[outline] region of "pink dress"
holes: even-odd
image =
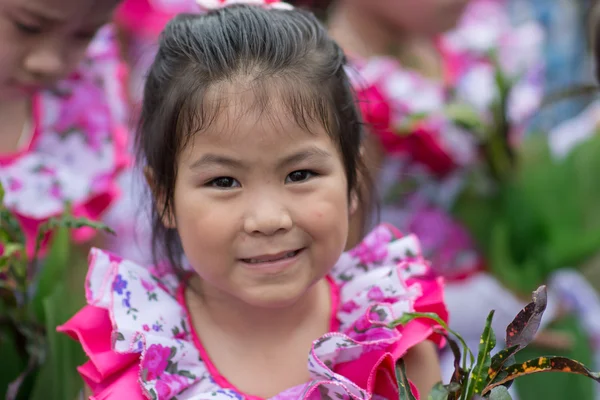
[[[170,271],[145,268],[96,249],[91,252],[87,286],[87,306],[58,330],[80,341],[90,360],[79,369],[95,400],[138,399],[210,399],[218,400],[233,399],[260,400],[238,390],[215,368],[191,325],[183,294],[184,287]],[[447,321],[441,279],[433,275],[426,261],[422,258],[418,241],[415,236],[402,236],[390,226],[380,225],[358,247],[342,255],[328,277],[332,302],[331,332],[314,342],[308,358],[309,382],[282,392],[272,399],[383,399],[398,398],[394,369],[395,361],[417,344],[429,339],[441,345],[444,340],[434,332],[435,323],[430,320],[418,319],[394,330],[384,326],[407,312],[434,312]]]
[[[0,155],[0,179],[5,191],[4,205],[16,214],[26,235],[28,251],[33,252],[38,226],[50,218],[62,214],[69,202],[75,215],[97,220],[117,197],[119,192],[116,183],[117,176],[128,163],[126,152],[127,126],[124,84],[127,68],[120,62],[117,44],[111,26],[100,30],[88,49],[87,56],[77,70],[53,89],[36,93],[33,98],[33,123],[30,142],[27,147],[16,153]],[[79,241],[90,239],[94,232],[90,229],[80,229],[75,232],[74,238]]]

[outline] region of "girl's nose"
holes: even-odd
[[[265,193],[258,199],[255,198],[249,205],[249,211],[244,222],[244,229],[247,234],[260,234],[270,236],[279,233],[289,231],[293,225],[292,217],[283,203]]]

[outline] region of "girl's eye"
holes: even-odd
[[[43,30],[39,27],[34,25],[26,24],[21,23],[17,21],[14,21],[14,24],[17,29],[18,30],[22,33],[28,35],[33,35],[40,34]]]
[[[222,189],[230,189],[234,188],[241,187],[240,183],[236,180],[234,178],[228,177],[220,177],[214,179],[207,183],[207,186]]]
[[[286,183],[296,183],[305,181],[317,175],[313,172],[308,170],[299,170],[291,173],[286,177]]]

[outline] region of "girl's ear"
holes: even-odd
[[[147,183],[151,191],[153,199],[158,211],[161,215],[161,219],[162,223],[166,228],[171,229],[175,229],[176,227],[175,219],[171,209],[163,211],[165,207],[165,200],[164,196],[157,187],[153,172],[150,167],[146,166],[144,169],[144,175]]]

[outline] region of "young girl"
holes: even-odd
[[[354,84],[362,99],[364,117],[371,127],[364,147],[372,172],[377,178],[379,198],[383,201],[381,217],[422,238],[423,251],[438,272],[447,278],[446,298],[452,319],[452,327],[465,337],[473,351],[477,351],[483,322],[491,309],[496,309],[493,328],[500,335],[526,302],[506,288],[496,276],[483,272],[485,265],[468,232],[450,213],[466,176],[476,169],[479,161],[476,134],[453,122],[449,115],[451,105],[463,107],[484,120],[489,116],[496,89],[490,53],[497,54],[504,73],[519,78],[508,104],[510,123],[516,129],[511,133],[516,142],[527,119],[539,105],[542,93],[540,59],[541,30],[533,23],[518,28],[512,27],[504,10],[506,6],[502,0],[433,0],[416,3],[410,1],[374,2],[363,0],[337,0],[331,7],[328,20],[332,34],[350,56],[357,74]],[[552,352],[574,351],[576,359],[589,362],[589,345],[582,340],[578,341],[556,332],[545,331],[538,338],[538,345],[551,347]],[[559,381],[575,398],[588,398],[593,386],[570,376],[539,379]],[[546,313],[544,325],[560,314],[557,306],[568,294],[564,286],[551,285],[549,308]],[[445,375],[449,377],[454,369],[452,355],[448,354],[441,359]],[[563,398],[564,392],[555,389],[555,398]],[[587,285],[583,279],[576,280],[580,289]],[[517,386],[524,387],[523,380]]]
[[[393,366],[403,357],[410,378],[424,396],[440,378],[434,344],[441,344],[432,321],[421,318],[392,330],[384,325],[412,310],[434,312],[446,319],[440,280],[432,276],[414,235],[403,237],[391,227],[379,226],[353,251],[342,253],[347,240],[348,221],[358,202],[357,183],[362,175],[360,156],[361,122],[346,73],[344,54],[312,15],[277,2],[273,5],[234,5],[199,15],[181,15],[168,24],[146,83],[138,143],[153,198],[154,232],[156,259],[170,262],[150,270],[100,250],[92,250],[87,286],[88,305],[60,330],[79,340],[91,359],[79,370],[97,399],[172,399],[301,399],[326,398],[359,399],[399,397]]]
[[[98,219],[117,196],[116,175],[127,163],[124,142],[126,138],[124,96],[121,85],[125,70],[119,61],[117,45],[110,27],[99,29],[110,20],[118,0],[0,0],[0,137],[0,180],[5,191],[4,204],[16,214],[27,236],[28,252],[33,252],[38,226],[49,218],[63,213],[68,202],[76,216]],[[75,235],[76,240],[88,240],[93,234],[92,230],[81,229]]]

